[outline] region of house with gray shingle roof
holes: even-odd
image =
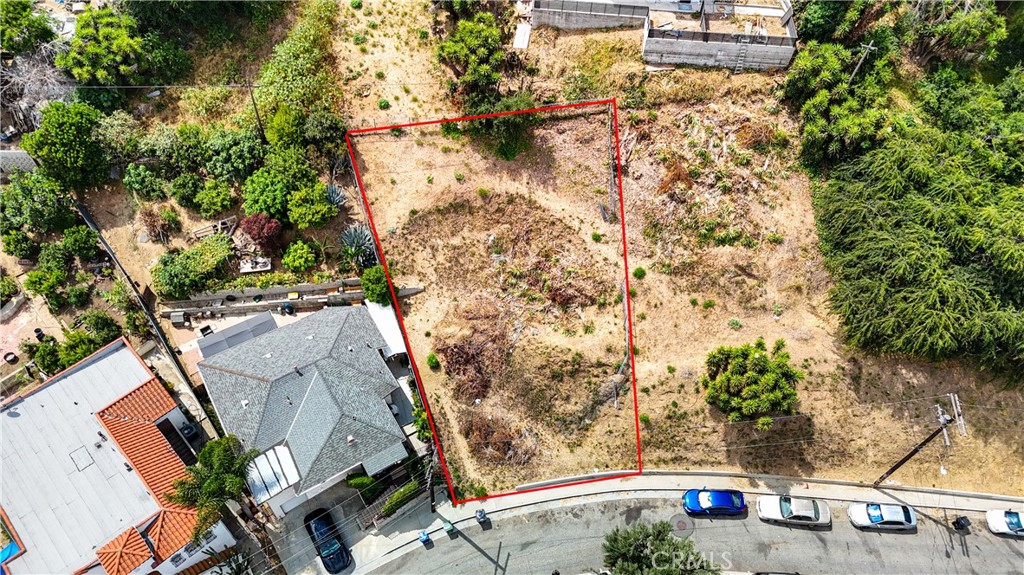
[[[407,457],[406,436],[389,407],[393,396],[403,393],[383,357],[386,342],[366,309],[362,306],[325,308],[296,322],[273,329],[216,352],[197,364],[224,430],[238,437],[245,448],[261,452],[250,471],[249,488],[258,503],[267,502],[275,513],[282,515],[303,501],[343,480],[348,474],[362,470],[369,475],[376,475]]]

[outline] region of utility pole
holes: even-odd
[[[260,133],[261,139],[264,145],[268,143],[256,101],[254,95],[253,87],[248,77],[246,79],[246,86],[248,90],[254,110],[256,119]]]
[[[873,487],[877,488],[881,483],[918,453],[933,440],[941,434],[946,435],[946,427],[949,423],[953,422],[954,418],[943,412],[940,406],[937,405],[938,421],[940,426],[895,464],[884,473],[873,483]],[[946,437],[946,445],[949,446],[948,435]]]
[[[869,53],[874,50],[876,50],[879,48],[873,46],[873,40],[867,45],[861,44],[862,51],[862,55],[849,79],[848,78],[847,86],[851,85],[853,80],[866,58]]]

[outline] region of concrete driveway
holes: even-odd
[[[267,530],[270,534],[286,572],[290,575],[328,575],[304,526],[304,518],[311,512],[320,508],[328,510],[335,524],[339,526],[345,543],[349,548],[363,536],[356,518],[357,513],[363,506],[356,490],[349,488],[343,482],[328,489],[289,512],[281,522],[281,531]],[[343,572],[348,573],[353,570],[354,565]]]

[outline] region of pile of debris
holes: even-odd
[[[440,356],[456,397],[464,401],[482,400],[486,397],[493,383],[503,377],[508,372],[508,361],[515,344],[510,334],[506,314],[494,298],[479,297],[463,304],[455,311],[455,322],[459,330],[451,335],[439,336],[435,349]]]
[[[538,451],[538,439],[526,429],[518,429],[504,416],[497,414],[471,414],[466,420],[463,426],[463,434],[475,456],[484,462],[500,465],[524,465],[530,462]]]

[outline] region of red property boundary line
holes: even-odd
[[[622,175],[617,103],[615,98],[602,100],[547,106],[521,110],[425,121],[352,130],[345,134],[347,148],[370,228],[384,269],[393,302],[398,302],[397,294],[375,224],[356,158],[351,136],[382,131],[490,118],[502,116],[554,111],[593,106],[611,105],[615,147],[615,155],[623,256],[628,343],[628,355],[633,398],[635,435],[637,447],[637,470],[604,477],[563,483],[466,499],[458,499],[455,494],[453,481],[449,471],[417,364],[413,354],[399,306],[395,304],[395,310],[416,381],[419,394],[427,414],[434,442],[448,486],[450,498],[454,505],[520,494],[637,476],[643,472],[640,427],[635,369],[632,305],[629,295],[629,270],[622,182]]]

